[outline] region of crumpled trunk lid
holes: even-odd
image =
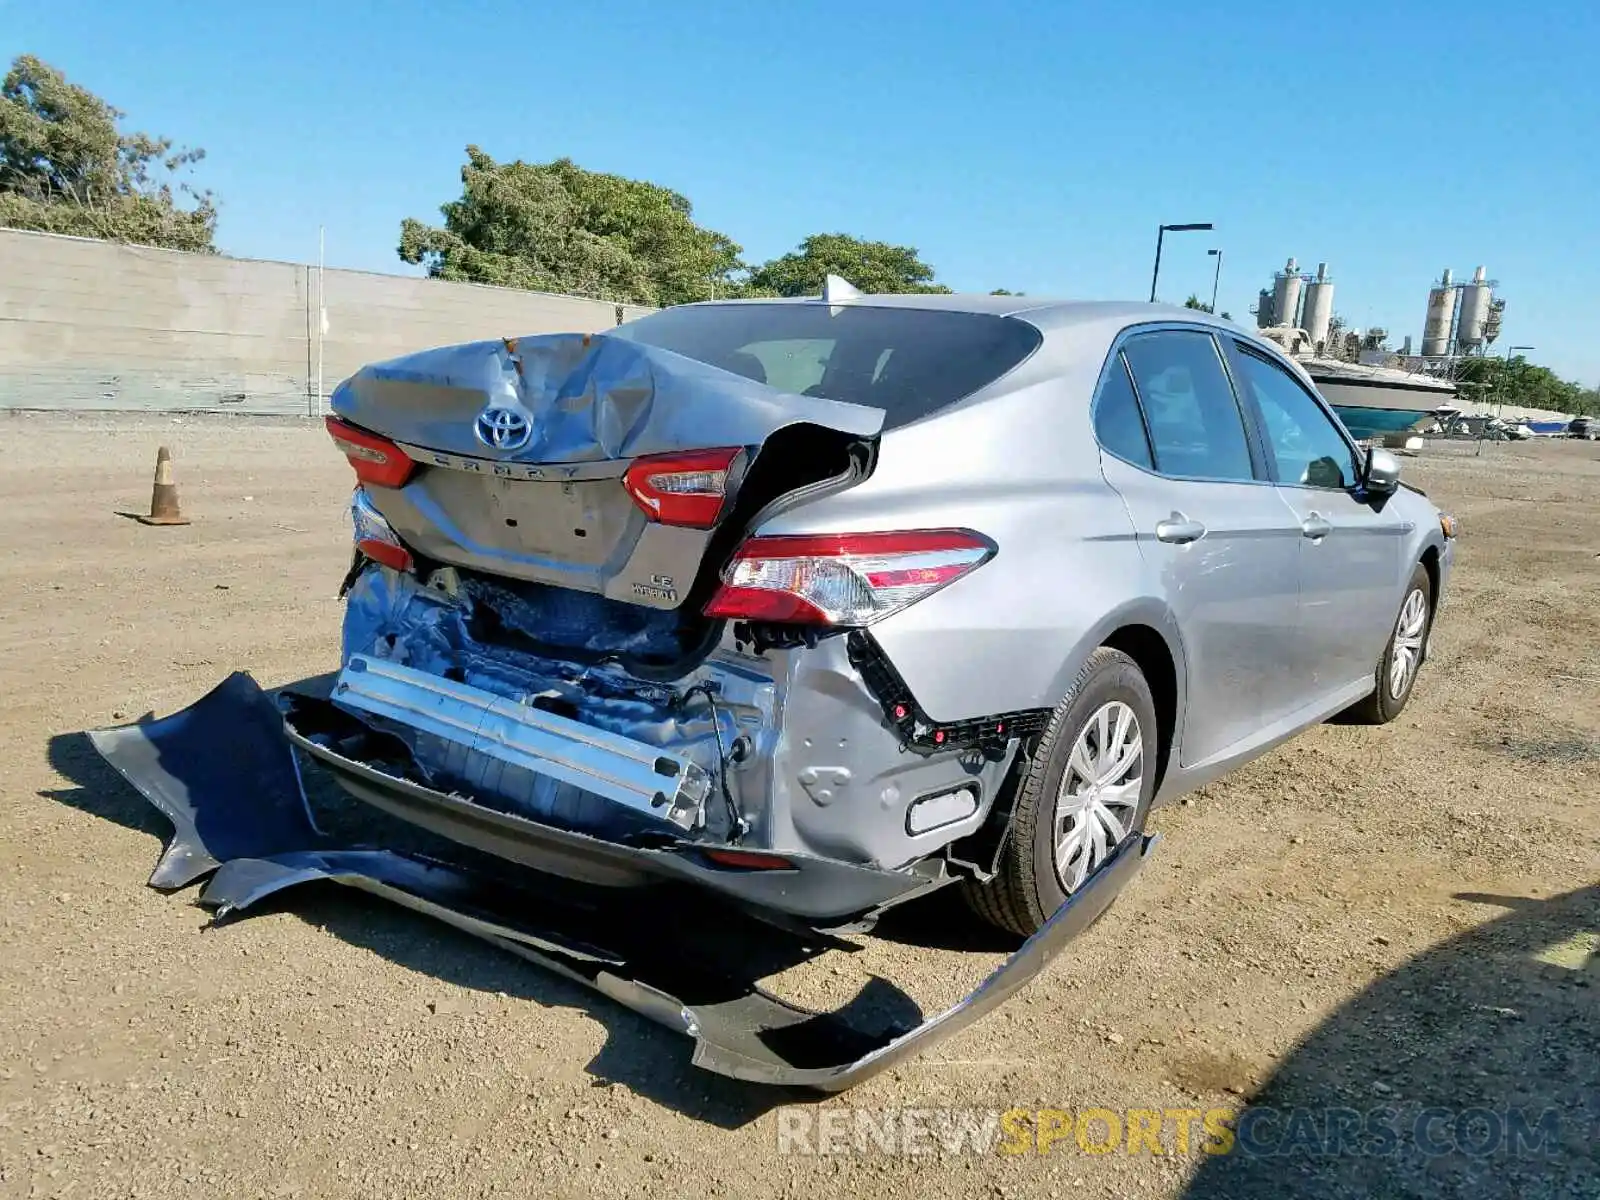
[[[331,405],[337,417],[398,443],[420,466],[403,488],[368,487],[373,504],[410,547],[439,562],[659,608],[677,608],[699,574],[715,531],[658,523],[635,502],[622,482],[630,462],[642,456],[737,446],[744,451],[729,475],[723,521],[735,510],[736,493],[751,477],[763,451],[780,431],[806,425],[848,439],[873,439],[882,427],[882,410],[790,393],[665,350],[603,335],[559,334],[443,347],[365,367],[335,390]],[[832,468],[820,462],[812,482],[826,477]]]

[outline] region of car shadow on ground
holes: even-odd
[[[872,932],[879,939],[915,947],[956,952],[1011,955],[1025,940],[1017,935],[1003,931],[983,920],[963,900],[956,885],[949,885],[930,895],[893,908],[884,914]]]
[[[1421,954],[1365,990],[1306,1038],[1256,1093],[1239,1116],[1232,1150],[1206,1158],[1185,1194],[1187,1200],[1252,1200],[1282,1197],[1559,1197],[1600,1196],[1600,885],[1546,898],[1504,897],[1462,893],[1455,899],[1503,908],[1503,915]]]
[[[449,985],[526,1000],[543,1006],[581,1009],[606,1025],[607,1042],[586,1066],[596,1087],[622,1085],[660,1104],[719,1127],[734,1128],[756,1120],[775,1106],[819,1100],[819,1093],[746,1083],[692,1067],[692,1043],[581,985],[421,915],[335,885],[315,883],[291,888],[256,905],[232,920],[244,920],[260,912],[287,911],[348,942]],[[804,940],[724,910],[697,907],[700,898],[663,893],[649,897],[649,911],[639,915],[667,938],[703,927],[704,936],[696,939],[694,959],[744,979],[764,978],[821,952],[816,939]],[[102,759],[84,733],[68,733],[50,739],[49,763],[73,785],[41,792],[44,797],[148,835],[164,846],[173,833],[169,822]],[[448,846],[408,825],[355,802],[313,764],[302,762],[305,790],[320,828],[344,844],[363,842],[435,855]],[[864,1028],[903,1028],[921,1023],[922,1011],[910,997],[883,979],[872,978],[846,1009]],[[931,936],[947,931],[947,922],[935,915],[926,926]],[[188,889],[172,902],[194,901],[199,889]],[[461,862],[460,848],[450,847],[444,856]]]
[[[50,741],[47,753],[50,764],[59,774],[72,782],[72,786],[44,790],[39,795],[78,810],[166,842],[172,831],[166,819],[120,777],[99,755],[86,735],[74,732],[55,736]]]
[[[585,1066],[594,1089],[624,1086],[637,1095],[707,1124],[730,1130],[748,1124],[778,1105],[808,1101],[809,1094],[749,1084],[701,1071],[690,1064],[692,1043],[577,983],[562,978],[448,926],[383,901],[329,883],[283,892],[237,920],[272,911],[290,912],[320,930],[442,984],[546,1008],[580,1010],[595,1018],[605,1029],[605,1043]],[[446,1010],[451,1001],[431,1002]]]

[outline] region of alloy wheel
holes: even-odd
[[[1104,861],[1129,832],[1140,802],[1143,770],[1143,737],[1139,721],[1129,704],[1113,700],[1099,707],[1078,733],[1057,794],[1054,816],[1055,868],[1061,884],[1069,895]]]
[[[1426,597],[1421,589],[1413,589],[1406,598],[1396,624],[1389,674],[1389,687],[1392,698],[1399,700],[1405,696],[1421,660],[1428,613]]]

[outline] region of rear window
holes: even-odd
[[[1024,322],[1003,316],[935,310],[840,306],[834,311],[819,303],[713,305],[669,308],[616,328],[608,334],[678,353],[790,392],[884,409],[886,429],[907,424],[961,399],[1005,374],[1028,356],[1041,341],[1038,331]]]

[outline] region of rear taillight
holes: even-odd
[[[780,855],[732,848],[707,848],[702,852],[706,858],[720,866],[746,870],[791,871],[796,869],[793,861]]]
[[[352,498],[351,511],[356,549],[368,559],[398,571],[410,571],[414,565],[412,555],[383,516],[376,510],[364,488],[357,488]]]
[[[720,516],[726,499],[729,474],[740,452],[740,448],[720,448],[688,452],[678,452],[640,457],[631,463],[623,477],[624,486],[635,502],[651,520],[667,525],[701,529],[713,528]]]
[[[984,537],[967,530],[944,529],[853,534],[755,537],[745,542],[723,573],[721,586],[705,607],[707,616],[772,622],[855,626],[866,625],[913,604],[975,569],[993,555],[996,547]]]
[[[326,427],[335,444],[348,459],[361,483],[370,485],[394,488],[402,487],[417,465],[393,442],[349,424],[338,418],[330,416],[326,420]]]

